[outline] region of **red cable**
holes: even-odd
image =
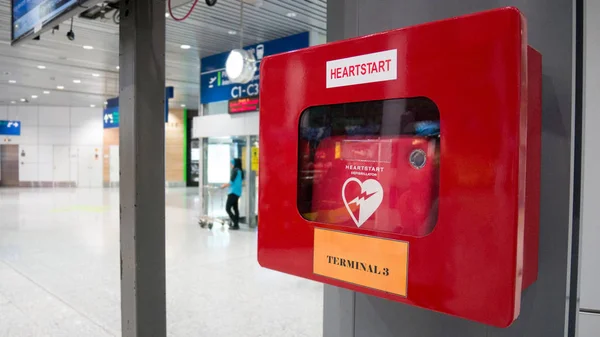
[[[199,0],[195,0],[190,9],[188,13],[182,18],[178,18],[173,15],[172,11],[171,0],[168,0],[168,8],[170,16],[176,21],[183,21],[187,19],[191,14],[193,11]]]

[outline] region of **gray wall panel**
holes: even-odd
[[[600,1],[594,0],[586,0],[586,31],[585,98],[584,150],[582,228],[581,288],[580,292],[582,308],[600,310],[600,290],[598,286],[600,282],[600,228],[600,209],[597,205],[600,198],[600,153],[597,148],[600,143],[600,97],[598,93],[600,89],[600,47],[598,43],[600,36],[600,21],[596,19],[600,16]]]
[[[325,285],[324,290],[324,316],[323,320],[328,323],[324,324],[324,336],[354,336],[354,321],[355,315],[354,311],[355,307],[355,293],[349,290],[328,285]]]
[[[598,337],[600,334],[600,315],[594,314],[581,313],[579,317],[578,337]]]
[[[498,329],[421,309],[356,293],[354,328],[356,337],[389,337],[393,336],[412,337],[502,337],[506,336],[551,337],[564,336],[566,323],[567,285],[569,267],[571,126],[573,39],[573,0],[384,0],[373,1],[359,0],[328,0],[328,9],[335,9],[335,13],[328,12],[328,40],[332,41],[431,21],[503,6],[518,6],[528,18],[529,43],[543,54],[543,84],[542,189],[540,243],[540,270],[538,282],[524,293],[520,319],[507,329]],[[329,292],[325,292],[326,309],[329,300],[340,302],[340,297],[351,295]],[[348,337],[348,335],[328,334],[327,324],[340,324],[326,320],[325,337]],[[348,20],[355,17],[354,25],[348,24]]]

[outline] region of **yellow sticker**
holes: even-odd
[[[255,146],[251,148],[251,167],[252,171],[258,171],[259,167],[259,148]]]
[[[314,239],[314,251],[313,272],[316,274],[402,296],[406,296],[407,292],[408,256],[408,243],[403,241],[397,241],[315,228]]]

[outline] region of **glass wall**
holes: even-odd
[[[202,138],[202,149],[203,153],[202,170],[203,183],[202,192],[203,197],[202,214],[212,217],[226,218],[225,204],[228,193],[228,189],[221,189],[222,185],[230,181],[231,165],[231,160],[240,157],[245,174],[242,195],[239,200],[239,206],[241,222],[252,227],[256,226],[257,206],[257,174],[258,136],[227,136],[225,137],[214,137]]]
[[[200,162],[200,140],[196,139],[190,140],[190,147],[188,175],[188,186],[198,186],[200,179],[200,166],[199,168]]]

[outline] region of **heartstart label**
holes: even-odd
[[[397,49],[385,51],[330,61],[327,61],[326,66],[327,75],[326,87],[330,88],[393,80],[397,80]]]

